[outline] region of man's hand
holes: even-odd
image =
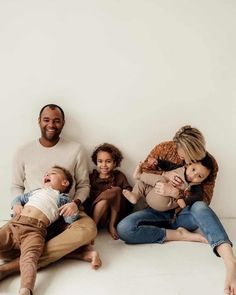
[[[59,213],[60,215],[65,217],[72,216],[78,213],[78,211],[79,211],[77,206],[75,202],[71,202],[69,203],[68,203],[64,205],[59,208]]]
[[[14,215],[18,215],[22,212],[23,208],[23,206],[19,204],[16,204],[14,205],[12,210],[13,210]]]
[[[159,195],[172,197],[174,198],[178,198],[179,196],[179,190],[176,188],[170,183],[157,182],[155,185],[155,192],[159,194]]]

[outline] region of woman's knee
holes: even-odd
[[[201,201],[198,201],[196,202],[191,206],[190,211],[192,215],[196,218],[202,218],[207,215],[211,213],[209,212],[212,211],[210,208],[205,202]]]
[[[195,212],[199,211],[204,210],[209,208],[207,204],[205,202],[201,201],[198,201],[196,202],[192,205],[190,210],[193,211],[197,211]]]

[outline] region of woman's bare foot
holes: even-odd
[[[135,194],[129,191],[130,190],[123,189],[123,190],[122,192],[125,197],[130,203],[135,204],[136,204],[138,200],[138,196]]]
[[[185,228],[180,227],[176,230],[179,232],[182,239],[180,240],[185,241],[189,241],[205,243],[207,244],[208,242],[206,238],[202,235],[199,233],[197,233],[191,232],[185,229]]]
[[[179,228],[175,230],[169,229],[166,230],[166,241],[191,241],[195,242],[208,243],[208,242],[205,237],[200,234],[201,233],[194,233],[187,230],[185,228],[179,227]]]
[[[111,225],[109,225],[109,231],[111,235],[114,240],[118,240],[119,238],[117,231],[115,227]]]
[[[141,175],[141,167],[143,163],[144,162],[139,162],[139,163],[135,169],[134,174],[133,172],[133,177],[135,180],[139,180]]]
[[[231,263],[227,263],[226,266],[226,274],[225,285],[224,292],[227,294],[232,295],[236,295],[236,261],[232,261]]]

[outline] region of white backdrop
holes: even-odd
[[[66,125],[63,132],[64,136],[80,141],[86,149],[89,157],[95,146],[106,141],[117,145],[123,152],[125,157],[121,168],[134,184],[131,176],[136,164],[145,157],[156,144],[162,141],[171,139],[177,129],[183,125],[190,124],[200,129],[206,137],[208,150],[218,159],[220,170],[217,180],[212,206],[220,216],[231,217],[236,215],[235,176],[236,158],[235,154],[236,146],[236,2],[232,0],[100,0],[0,0],[0,93],[1,109],[0,124],[1,128],[0,163],[0,218],[8,218],[10,213],[10,202],[11,162],[13,154],[18,146],[40,135],[37,121],[39,109],[46,103],[56,103],[64,108],[66,115]]]

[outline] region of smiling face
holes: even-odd
[[[188,182],[195,183],[200,183],[206,179],[209,175],[210,174],[210,170],[204,166],[200,163],[192,163],[188,165],[186,171],[186,177]]]
[[[57,168],[52,168],[48,170],[44,176],[43,180],[44,186],[45,187],[50,187],[61,192],[64,192],[68,186],[69,185],[69,181],[68,181],[66,176],[62,170]]]
[[[64,120],[61,111],[57,108],[51,109],[50,107],[46,107],[43,111],[41,115],[38,120],[41,131],[41,135],[40,142],[43,146],[49,147],[53,146],[58,142],[60,134],[64,125]]]
[[[97,154],[97,166],[100,174],[98,175],[102,178],[106,178],[109,177],[111,173],[114,169],[116,166],[114,161],[112,158],[111,154],[107,152],[103,151],[99,151]]]

